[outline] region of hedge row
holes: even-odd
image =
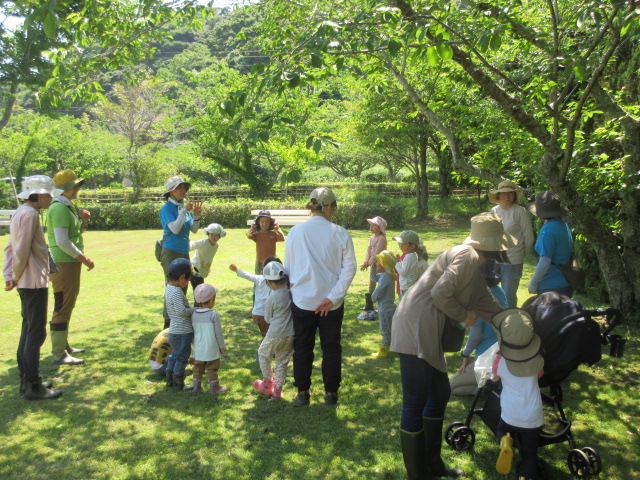
[[[123,205],[115,204],[82,205],[91,211],[92,217],[91,228],[99,230],[123,230],[160,229],[159,204],[140,203]],[[207,203],[203,204],[202,224],[219,223],[227,228],[246,228],[246,221],[251,218],[250,210],[267,209],[301,209],[300,203],[271,203],[257,202],[249,200],[240,200],[232,202],[223,202]],[[360,204],[341,202],[334,219],[337,224],[349,229],[361,229],[368,228],[366,219],[378,215],[384,217],[388,222],[391,229],[400,230],[404,228],[405,219],[404,208],[400,206]]]

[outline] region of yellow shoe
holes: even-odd
[[[386,346],[380,345],[377,353],[373,353],[372,356],[378,358],[387,358],[389,355],[390,351],[390,347]]]
[[[512,446],[513,444],[513,440],[509,433],[508,433],[502,437],[500,441],[500,451],[499,456],[496,463],[496,470],[501,474],[509,474],[512,468],[513,450]]]

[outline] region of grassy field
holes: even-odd
[[[4,332],[0,360],[0,479],[320,479],[405,478],[397,433],[402,399],[397,357],[380,360],[371,357],[380,340],[377,323],[357,320],[369,275],[359,271],[347,296],[343,336],[344,358],[339,407],[324,407],[318,355],[312,380],[312,403],[309,408],[294,407],[292,383],[285,385],[283,402],[261,398],[250,385],[261,374],[254,358],[260,335],[249,317],[252,285],[228,270],[229,262],[251,272],[255,249],[242,230],[231,230],[222,241],[208,281],[221,289],[215,306],[221,315],[228,350],[220,371],[221,383],[231,388],[227,394],[214,397],[167,391],[145,362],[151,341],[162,328],[162,272],[151,251],[159,231],[89,232],[85,234],[86,251],[97,265],[92,272],[83,271],[82,288],[70,330],[73,345],[87,347],[85,366],[56,368],[49,363],[49,340],[44,345],[41,365],[43,375],[64,390],[63,397],[57,401],[29,402],[19,396],[15,352],[20,330],[20,305],[16,291],[0,294],[0,326]],[[605,467],[600,479],[640,478],[638,417],[640,401],[637,329],[624,326],[617,331],[628,339],[624,358],[616,359],[606,356],[593,368],[582,367],[571,375],[565,385],[565,407],[574,423],[572,429],[579,447],[591,446],[600,453]],[[496,441],[478,418],[473,419],[477,445],[472,452],[455,453],[445,446],[443,452],[446,462],[466,469],[470,479],[501,479],[494,466],[498,450]],[[469,221],[415,227],[423,237],[432,258],[465,238]],[[539,454],[549,462],[553,479],[571,479],[566,463],[567,443],[542,448]],[[445,422],[463,420],[471,400],[452,397]],[[363,259],[369,234],[366,230],[352,232],[359,264]],[[525,288],[534,266],[527,264],[519,294],[521,301],[527,296]],[[451,353],[448,369],[452,375],[459,365],[459,356]],[[4,248],[9,237],[0,237],[0,248]]]

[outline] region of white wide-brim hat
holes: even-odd
[[[504,251],[517,245],[519,240],[504,231],[502,219],[498,214],[490,212],[485,212],[475,216],[471,220],[471,231],[469,236],[464,240],[463,244],[471,246],[478,250],[489,251]]]
[[[52,179],[45,175],[34,175],[24,179],[22,183],[22,191],[16,196],[21,199],[26,199],[33,194],[48,194],[55,198],[64,192],[64,190],[56,188]]]
[[[186,184],[190,189],[191,183],[186,181],[180,176],[173,176],[164,183],[164,187],[165,191],[163,194],[165,197],[169,195],[169,193],[176,189],[180,184]]]
[[[499,193],[516,193],[516,202],[520,202],[522,198],[523,194],[522,188],[517,185],[513,182],[508,180],[506,180],[499,183],[497,189],[491,190],[487,194],[489,201],[495,204],[499,204]]]

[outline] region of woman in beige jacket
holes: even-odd
[[[441,457],[442,428],[445,410],[450,394],[446,363],[441,340],[446,321],[451,322],[458,328],[475,325],[477,317],[489,318],[503,309],[493,297],[480,273],[480,265],[488,259],[501,261],[506,258],[505,251],[517,244],[517,240],[505,232],[499,215],[487,212],[471,218],[471,234],[463,243],[441,254],[426,272],[403,297],[393,318],[391,350],[399,354],[403,394],[403,407],[400,427],[403,456],[409,479],[426,479],[461,476],[463,470],[446,467]]]

